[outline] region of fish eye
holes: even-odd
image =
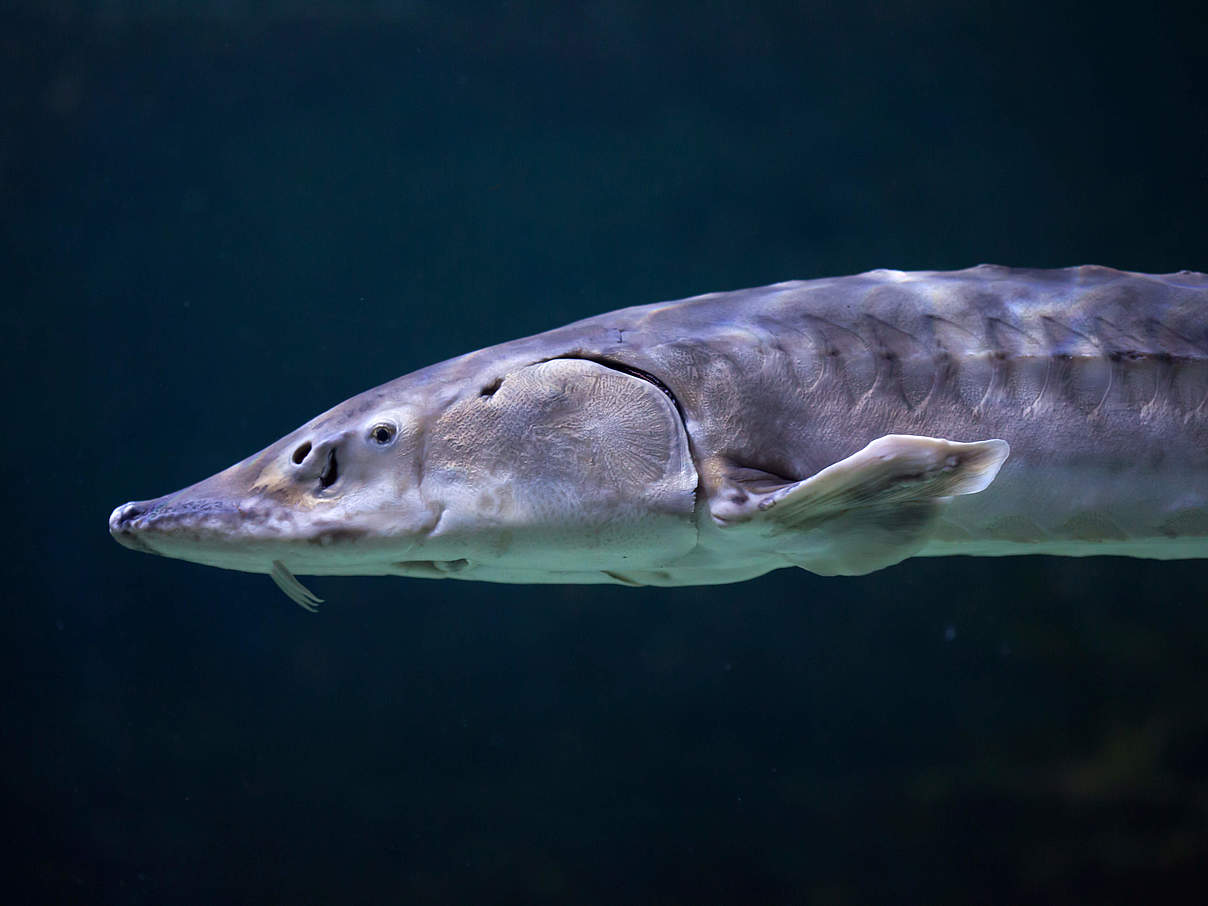
[[[371,428],[369,434],[370,439],[375,443],[383,446],[389,444],[394,438],[397,430],[394,425],[387,423],[378,423]]]

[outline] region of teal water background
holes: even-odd
[[[12,902],[569,903],[1172,903],[1208,873],[1208,562],[958,558],[914,561],[861,579],[824,579],[796,570],[718,588],[514,587],[398,579],[307,579],[330,603],[315,617],[289,603],[266,579],[133,554],[110,541],[104,523],[115,504],[172,491],[247,455],[355,392],[449,356],[624,305],[871,268],[1105,265],[1145,271],[1208,270],[1208,73],[1203,26],[1192,7],[863,1],[845,4],[595,3],[193,5],[26,3],[0,15],[0,194],[6,369],[3,815]]]

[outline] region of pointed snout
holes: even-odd
[[[134,550],[159,554],[170,553],[164,547],[183,541],[201,543],[224,537],[241,522],[255,521],[258,514],[231,501],[206,494],[196,494],[195,489],[206,490],[206,482],[197,486],[155,499],[129,502],[117,507],[109,516],[109,531],[113,538],[124,546]]]
[[[337,451],[338,439],[320,436],[301,444],[291,437],[200,482],[161,497],[128,502],[114,509],[109,518],[109,531],[115,541],[133,550],[231,568],[265,572],[289,550],[294,561],[298,547],[307,550],[311,538],[327,524],[315,508],[315,500],[336,504],[339,498],[334,491],[325,498],[319,496],[337,482],[345,463]]]
[[[151,553],[156,553],[145,541],[139,533],[143,519],[151,508],[152,501],[136,501],[119,505],[109,516],[109,531],[113,538],[121,544],[131,549]]]
[[[399,493],[396,473],[398,424],[388,415],[366,427],[364,415],[358,409],[354,426],[309,424],[250,457],[189,487],[155,499],[128,502],[116,508],[108,518],[112,538],[130,549],[206,564],[255,572],[270,572],[275,561],[285,562],[291,570],[347,571],[361,556],[379,565],[409,556],[416,539],[428,532],[440,513]]]

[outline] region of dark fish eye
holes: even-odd
[[[380,445],[385,445],[390,443],[394,438],[396,430],[392,424],[380,423],[371,428],[370,433],[370,438],[376,443]]]

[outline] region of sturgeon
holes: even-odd
[[[309,609],[319,602],[294,575],[378,574],[474,580],[671,586],[737,582],[789,565],[826,575],[869,573],[912,556],[1042,554],[1181,558],[1208,557],[1208,275],[1188,271],[1154,276],[1093,266],[1041,271],[984,265],[952,272],[877,270],[853,276],[790,282],[614,311],[432,365],[348,399],[250,458],[177,493],[117,507],[108,522],[113,536],[127,547],[220,567],[269,574],[288,596]]]

